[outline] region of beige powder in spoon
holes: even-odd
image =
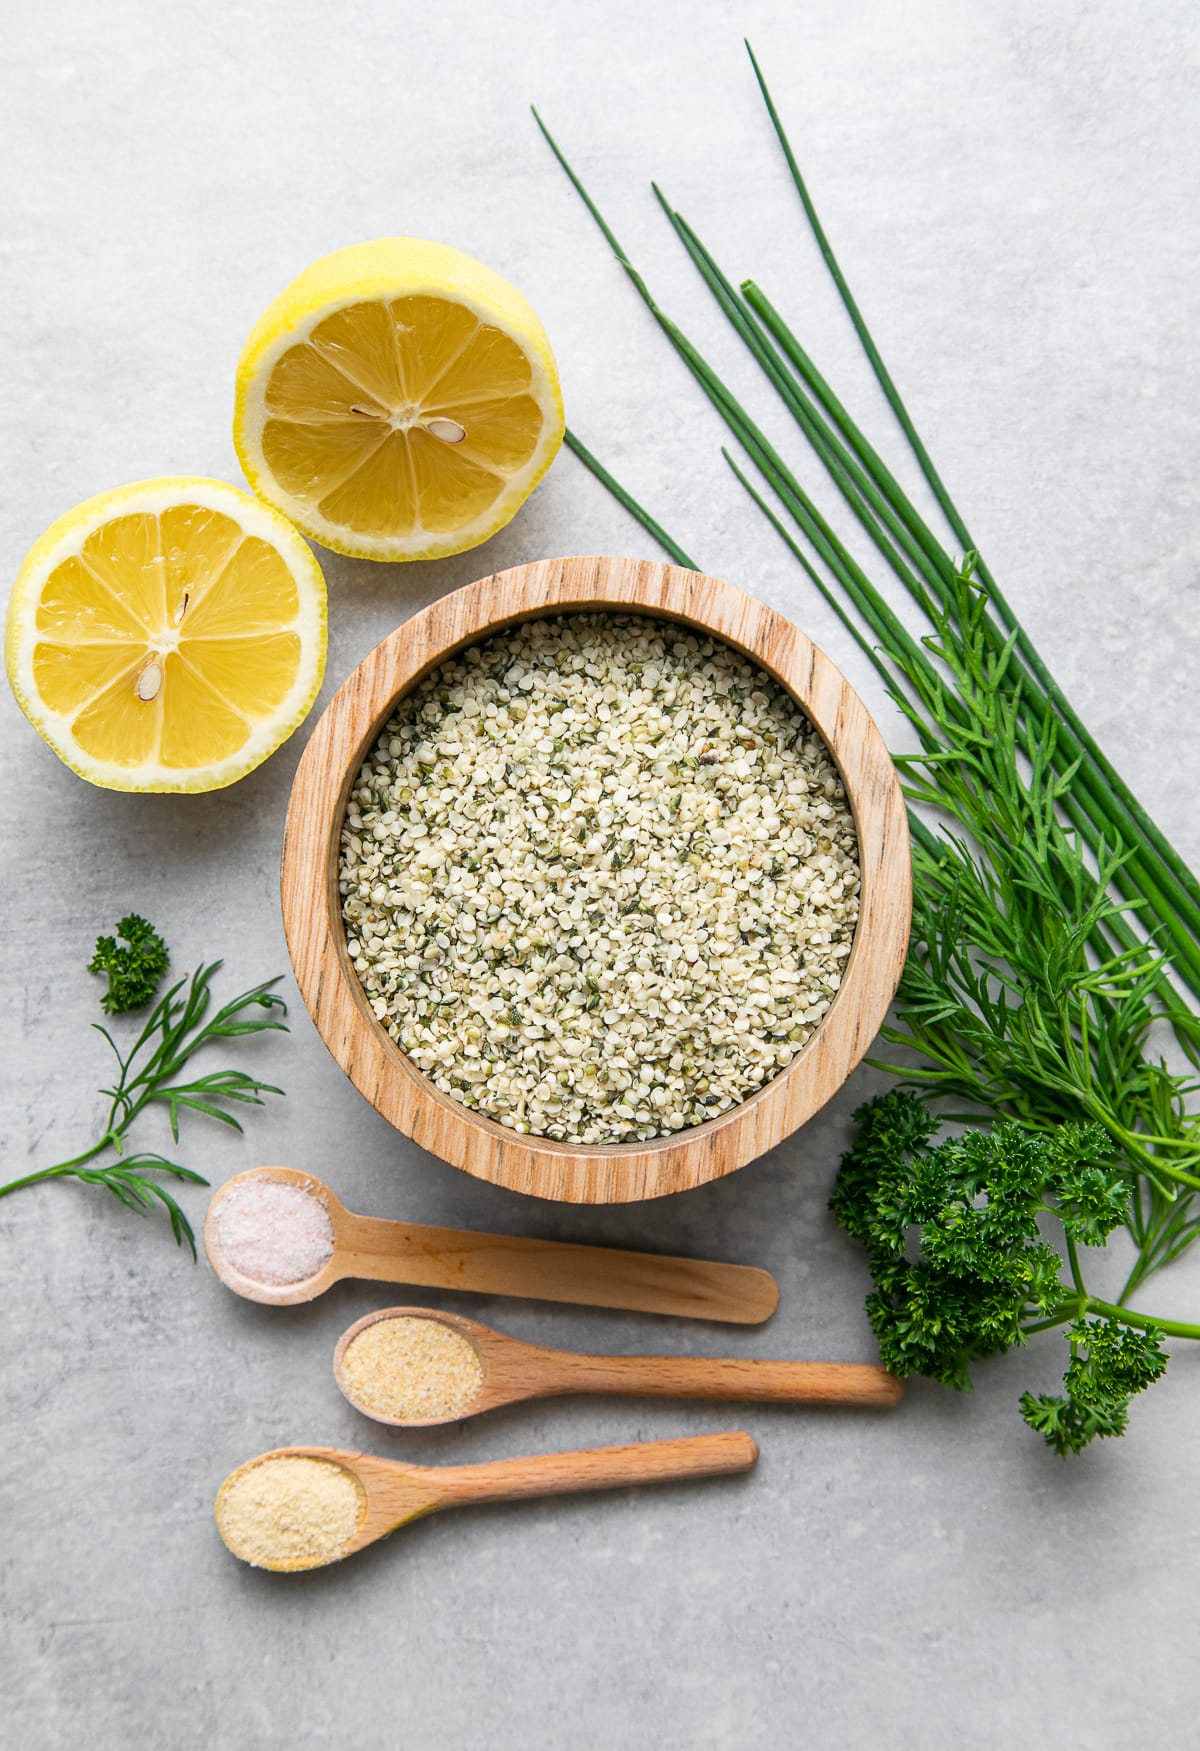
[[[329,1215],[321,1200],[303,1187],[257,1176],[229,1183],[218,1198],[216,1222],[217,1239],[223,1256],[236,1271],[251,1280],[278,1287],[299,1283],[313,1277],[329,1261],[334,1249],[334,1229]]]
[[[330,1559],[348,1542],[357,1529],[364,1502],[361,1487],[351,1473],[335,1462],[304,1456],[279,1455],[234,1474],[218,1496],[216,1511],[218,1530],[231,1552],[253,1566],[299,1561],[309,1563]]]
[[[460,1333],[437,1320],[410,1315],[378,1320],[364,1328],[348,1345],[341,1362],[342,1377],[353,1400],[368,1412],[405,1421],[458,1416],[471,1405],[483,1384],[483,1368],[472,1344]]]

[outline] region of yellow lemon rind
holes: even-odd
[[[311,539],[346,556],[387,562],[448,557],[479,545],[511,520],[553,463],[563,440],[565,417],[553,352],[542,324],[524,296],[503,277],[456,248],[412,238],[390,238],[349,246],[317,260],[294,279],[263,313],[246,342],[237,367],[233,439],[239,462],[253,491],[276,508]],[[523,349],[532,370],[530,393],[544,413],[542,434],[529,462],[510,476],[499,498],[473,522],[456,531],[437,535],[418,530],[408,537],[371,537],[330,522],[280,487],[263,455],[262,434],[267,416],[265,395],[275,364],[290,347],[302,344],[321,321],[350,304],[421,295],[456,300],[481,322],[501,328]]]
[[[307,717],[317,697],[324,675],[327,638],[327,595],[321,567],[298,531],[273,507],[227,483],[204,477],[174,476],[138,481],[92,497],[61,516],[33,544],[21,565],[7,604],[4,646],[6,672],[17,703],[40,736],[75,774],[101,788],[137,793],[200,793],[224,788],[253,771],[283,744]],[[76,554],[91,533],[117,516],[158,513],[182,504],[192,504],[223,514],[277,550],[298,584],[299,608],[291,627],[300,635],[302,658],[294,684],[280,708],[253,729],[248,742],[226,760],[191,769],[164,766],[152,761],[132,767],[97,759],[79,748],[71,734],[70,719],[46,707],[33,680],[33,651],[38,639],[37,608],[46,578],[60,563]]]

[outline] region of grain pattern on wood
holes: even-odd
[[[369,1314],[347,1329],[336,1347],[333,1366],[338,1385],[351,1404],[373,1420],[394,1427],[430,1427],[528,1400],[582,1394],[857,1406],[887,1409],[900,1402],[905,1383],[879,1365],[737,1358],[586,1354],[528,1343],[464,1317],[422,1307],[394,1307]],[[356,1337],[370,1325],[396,1318],[424,1318],[441,1324],[463,1336],[473,1347],[484,1372],[480,1390],[468,1405],[451,1415],[426,1418],[401,1418],[385,1415],[356,1397],[346,1378],[343,1358]]]
[[[299,1446],[276,1449],[246,1463],[226,1479],[217,1495],[216,1518],[220,1530],[223,1495],[246,1470],[278,1457],[305,1457],[339,1464],[358,1480],[364,1507],[357,1530],[347,1543],[327,1556],[262,1563],[277,1572],[295,1572],[327,1565],[351,1555],[406,1524],[441,1509],[484,1503],[712,1477],[749,1471],[759,1454],[753,1438],[743,1430],[722,1433],[515,1458],[459,1467],[428,1467],[405,1464],[350,1450]]]
[[[864,1056],[884,1019],[903,967],[911,912],[911,862],[905,809],[894,765],[864,704],[835,667],[796,626],[768,606],[721,581],[664,564],[608,558],[568,558],[521,566],[466,586],[414,616],[369,654],[335,695],[313,731],[294,780],[282,851],[282,906],[287,940],[301,994],[327,1047],[356,1086],[384,1117],[424,1148],[476,1177],[528,1194],[583,1203],[625,1202],[679,1192],[734,1171],[780,1143],[825,1104]],[[507,626],[551,613],[624,609],[684,623],[717,635],[762,665],[795,697],[827,744],[841,773],[857,827],[861,876],[860,916],[840,991],[820,1027],[790,1065],[749,1099],[700,1126],[647,1143],[589,1146],[521,1135],[453,1101],[420,1073],[374,1017],[350,961],[340,913],[337,873],[339,834],[352,784],[397,699],[446,658]]]
[[[597,1246],[556,1242],[363,1217],[350,1212],[327,1186],[313,1176],[285,1167],[261,1167],[234,1177],[211,1200],[204,1230],[204,1247],[213,1269],[226,1285],[246,1298],[271,1305],[292,1305],[310,1301],[341,1279],[349,1278],[745,1324],[759,1324],[774,1313],[780,1295],[774,1276],[761,1268]],[[295,1186],[318,1199],[329,1215],[334,1231],[334,1254],[317,1274],[298,1284],[273,1285],[243,1275],[221,1249],[219,1230],[220,1202],[228,1189],[255,1177]]]

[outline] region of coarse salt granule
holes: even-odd
[[[232,1182],[220,1195],[216,1217],[217,1239],[224,1258],[239,1273],[252,1280],[272,1286],[285,1286],[305,1281],[320,1271],[334,1253],[334,1231],[330,1217],[319,1197],[299,1186],[256,1176]]]
[[[290,1562],[318,1562],[335,1556],[356,1532],[365,1502],[361,1486],[349,1471],[335,1462],[303,1456],[280,1455],[268,1458],[234,1475],[218,1495],[217,1522],[222,1539],[237,1556],[253,1566]]]
[[[790,695],[762,669],[717,638],[645,617],[586,613],[528,622],[460,652],[402,698],[354,782],[341,838],[340,887],[349,954],[377,1020],[440,1091],[516,1131],[591,1145],[650,1139],[711,1120],[765,1085],[802,1050],[836,999],[860,908],[858,849],[852,812],[830,752]]]
[[[341,1361],[342,1376],[355,1401],[369,1411],[406,1422],[460,1415],[475,1399],[483,1382],[483,1368],[472,1344],[463,1335],[437,1320],[412,1315],[374,1320],[349,1343]]]

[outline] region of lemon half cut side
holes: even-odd
[[[266,310],[243,348],[236,381],[234,443],[252,488],[319,543],[353,556],[389,561],[440,558],[476,546],[508,523],[552,463],[563,439],[564,419],[557,369],[544,328],[524,297],[502,277],[455,248],[406,237],[353,245],[313,262]]]
[[[136,483],[90,499],[63,516],[35,543],[23,563],[9,599],[5,640],[6,669],[16,698],[33,725],[65,763],[94,785],[129,791],[209,791],[231,784],[261,764],[303,722],[321,686],[326,652],[326,591],[320,567],[302,537],[284,518],[248,494],[215,480],[174,477]]]

